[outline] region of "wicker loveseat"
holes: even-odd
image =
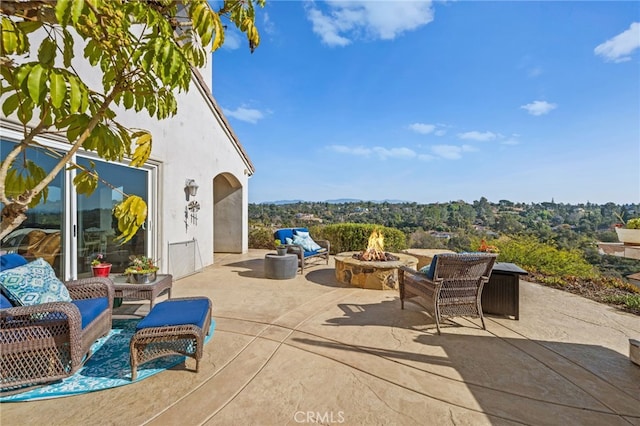
[[[330,242],[327,240],[322,240],[310,241],[317,244],[313,247],[309,246],[305,247],[297,243],[299,241],[298,237],[301,236],[310,238],[308,228],[283,228],[275,231],[274,238],[281,241],[281,243],[287,246],[287,252],[298,256],[298,263],[302,273],[304,273],[305,265],[312,259],[324,259],[327,265],[328,263],[330,248]]]
[[[1,392],[8,394],[35,385],[51,382],[73,375],[89,357],[91,345],[99,338],[108,334],[112,325],[112,314],[114,291],[111,279],[94,277],[64,283],[70,297],[70,302],[50,302],[24,306],[13,306],[18,303],[6,296],[6,288],[3,284],[0,296],[0,373]],[[7,268],[3,266],[3,270],[0,274],[6,278]],[[17,271],[19,266],[12,270]]]

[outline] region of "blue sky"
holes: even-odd
[[[249,184],[249,201],[253,203],[281,200],[321,201],[330,199],[401,200],[429,203],[462,200],[469,202],[485,197],[493,203],[503,199],[520,202],[554,201],[568,203],[640,202],[640,2],[486,2],[370,1],[267,1],[267,6],[256,13],[262,43],[252,55],[241,35],[229,30],[224,47],[213,55],[213,93],[257,169]]]

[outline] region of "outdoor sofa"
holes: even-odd
[[[1,391],[7,394],[35,385],[51,382],[73,375],[89,357],[92,344],[99,338],[108,334],[111,330],[114,289],[110,278],[93,277],[62,283],[56,277],[51,266],[42,259],[27,263],[25,259],[16,254],[0,255],[1,266],[0,274],[0,375]],[[53,301],[56,297],[64,301]]]
[[[284,228],[274,231],[274,238],[278,240],[283,244],[287,246],[287,253],[296,254],[298,257],[298,264],[303,275],[305,266],[312,259],[324,259],[327,265],[328,264],[330,248],[330,242],[327,240],[318,240],[314,241],[311,237],[307,228]]]

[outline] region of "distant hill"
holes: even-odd
[[[393,200],[389,199],[381,200],[365,200],[357,199],[346,198],[342,199],[335,199],[315,202],[323,202],[331,204],[359,203],[369,201],[375,203],[387,203],[394,204],[411,203],[411,201],[401,200]],[[275,201],[268,201],[252,204],[265,204],[282,205],[303,203],[311,201],[299,200],[279,200]]]

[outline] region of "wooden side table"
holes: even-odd
[[[483,313],[487,313],[510,316],[514,316],[515,320],[519,320],[519,280],[521,275],[527,275],[527,272],[516,265],[512,263],[497,262],[494,266],[488,283],[484,286],[481,298]]]
[[[294,254],[276,255],[278,254],[265,254],[264,267],[265,277],[271,279],[288,279],[295,278],[298,267],[298,256]]]

